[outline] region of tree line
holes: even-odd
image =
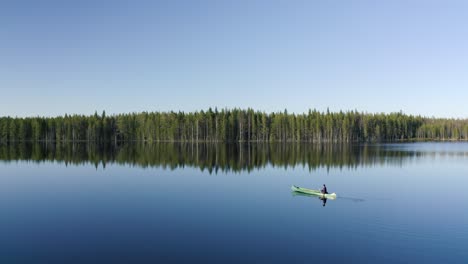
[[[374,114],[355,111],[337,112],[310,110],[306,113],[300,114],[288,113],[287,109],[282,112],[267,113],[250,109],[210,109],[206,111],[189,112],[147,112],[110,115],[96,113],[92,115],[67,115],[55,117],[0,117],[0,142],[80,142],[111,143],[139,141],[144,142],[312,142],[316,143],[327,142],[389,142],[409,140],[468,140],[468,119],[445,119],[408,115],[401,112],[386,114],[382,113]]]

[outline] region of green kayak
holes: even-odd
[[[296,186],[292,185],[291,190],[295,192],[302,193],[306,194],[320,196],[329,199],[334,199],[336,198],[336,194],[335,193],[327,194],[323,194],[318,190],[309,189]]]

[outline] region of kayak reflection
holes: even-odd
[[[327,200],[327,198],[321,197],[318,198],[323,201],[323,205],[321,206],[325,207]]]
[[[322,201],[322,206],[325,206],[327,202],[330,199],[328,199],[324,197],[318,197],[315,195],[308,194],[296,192],[294,192],[294,191],[290,193],[294,196],[301,196],[317,198]],[[332,198],[331,200],[333,200]]]

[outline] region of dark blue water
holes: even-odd
[[[274,161],[248,170],[227,170],[214,173],[196,166],[180,165],[174,169],[113,163],[96,167],[93,162],[74,165],[48,160],[37,162],[26,159],[6,160],[0,162],[0,263],[215,263],[219,262],[244,263],[309,263],[313,262],[344,263],[468,263],[468,227],[468,143],[413,143],[369,146],[379,148],[380,154],[362,155],[358,162],[341,166],[322,164],[311,169],[310,164],[298,163],[293,166],[278,166]],[[292,184],[312,188],[319,188],[324,183],[339,196],[336,200],[327,200],[325,207],[319,198],[292,194],[290,188]]]

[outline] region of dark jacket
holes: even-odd
[[[327,188],[328,187],[324,186],[321,191],[323,194],[328,194]]]

